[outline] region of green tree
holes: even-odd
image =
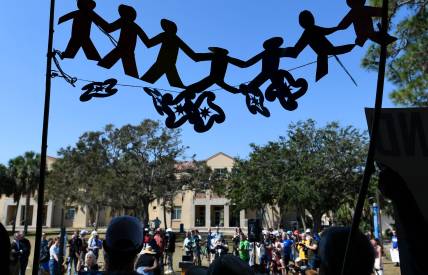
[[[1,164],[0,165],[0,197],[3,195],[9,196],[13,194],[15,187],[15,183],[13,179],[10,175],[9,170],[7,167]]]
[[[314,120],[309,120],[290,125],[286,136],[262,146],[251,145],[252,149],[248,160],[238,160],[234,166],[233,171],[224,182],[222,192],[235,204],[241,209],[263,209],[268,205],[278,205],[283,213],[290,209],[296,210],[302,217],[302,222],[305,227],[305,212],[308,211],[311,215],[311,221],[316,231],[320,228],[321,220],[323,214],[336,211],[343,204],[352,204],[359,189],[367,151],[367,135],[350,126],[342,127],[336,122],[329,123],[324,128],[317,128]]]
[[[165,199],[165,203],[169,203],[174,194],[186,186],[192,186],[195,177],[191,174],[177,178],[177,160],[184,157],[185,148],[181,142],[179,130],[174,130],[162,127],[157,121],[146,120],[138,125],[128,125],[118,128],[108,124],[103,131],[95,132],[86,132],[81,136],[75,146],[60,150],[58,165],[54,165],[49,177],[50,178],[48,186],[50,197],[55,197],[58,192],[63,192],[60,197],[63,202],[77,202],[88,207],[95,217],[95,223],[98,224],[98,218],[101,209],[108,206],[118,214],[123,212],[141,217],[147,224],[148,220],[148,208],[150,203],[157,199]]]
[[[428,54],[427,50],[428,46],[428,0],[390,0],[390,18],[392,23],[399,21],[391,26],[394,34],[399,39],[389,47],[389,58],[387,64],[387,77],[397,88],[390,93],[390,97],[394,103],[407,106],[428,106]],[[372,44],[369,48],[362,62],[363,67],[372,70],[377,70],[380,51],[379,45]],[[382,5],[382,0],[371,0],[371,3],[377,6]]]
[[[30,199],[32,195],[34,195],[38,187],[39,181],[40,155],[31,151],[29,152],[25,152],[24,155],[14,158],[9,161],[9,169],[11,177],[14,179],[15,185],[14,196],[14,200],[16,203],[16,207],[15,218],[13,223],[13,227],[12,231],[15,232],[19,203],[21,196],[26,195],[26,202],[24,210],[24,233],[27,234],[28,228],[28,222],[31,217],[29,217],[29,209]]]

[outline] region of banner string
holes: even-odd
[[[84,79],[76,77],[73,77],[66,73],[64,71],[61,67],[59,62],[55,55],[61,53],[57,50],[53,50],[55,54],[53,56],[54,62],[58,70],[52,70],[51,77],[53,78],[58,77],[62,78],[67,82],[74,87],[76,82],[79,81],[89,83],[99,82],[95,80]],[[147,88],[154,89],[165,92],[169,92],[178,94],[182,91],[172,90],[162,88],[131,84],[121,83],[117,83],[116,86],[124,87],[137,88],[142,89]],[[291,68],[286,71],[292,71],[300,69],[317,63],[317,60],[311,62]],[[224,90],[223,88],[216,88],[209,91],[213,92],[217,91]],[[248,81],[243,83],[246,84],[250,83],[252,81]],[[232,86],[237,88],[241,85],[236,85]],[[335,56],[329,56],[330,59]]]

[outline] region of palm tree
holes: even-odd
[[[14,200],[16,203],[16,209],[14,222],[12,231],[15,232],[16,223],[19,204],[21,196],[26,195],[26,204],[24,210],[24,233],[27,234],[28,229],[29,211],[30,197],[34,194],[37,189],[39,182],[39,175],[40,155],[31,151],[29,152],[25,152],[23,156],[19,156],[9,161],[9,166],[10,174],[15,182],[15,189],[13,193]]]
[[[9,196],[13,194],[15,187],[15,183],[12,177],[10,177],[10,175],[9,171],[7,167],[1,164],[0,165],[0,197],[3,195]]]

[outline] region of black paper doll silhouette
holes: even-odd
[[[107,22],[94,12],[94,8],[96,7],[96,3],[91,0],[78,0],[77,2],[78,10],[69,13],[59,18],[58,25],[69,20],[73,20],[71,37],[65,50],[60,55],[61,58],[74,58],[76,55],[80,48],[82,48],[87,58],[91,60],[99,61],[101,58],[93,43],[90,38],[90,35],[92,23],[96,24],[103,28],[107,27]]]
[[[350,52],[355,46],[355,44],[350,44],[339,46],[335,46],[325,37],[328,35],[338,30],[337,28],[325,28],[315,25],[315,19],[313,15],[310,11],[305,10],[300,13],[299,20],[300,25],[305,29],[302,35],[292,50],[291,51],[291,57],[297,57],[304,48],[308,47],[309,45],[318,56],[317,60],[316,81],[318,81],[323,77],[328,74],[328,56],[342,54]]]
[[[114,22],[106,26],[105,31],[110,33],[120,29],[120,34],[117,46],[100,61],[99,61],[98,65],[108,69],[112,67],[115,63],[121,59],[125,73],[130,76],[137,78],[139,78],[135,57],[135,49],[138,36],[142,40],[144,44],[147,44],[148,38],[144,31],[134,22],[137,16],[135,9],[133,7],[125,5],[120,5],[118,10],[120,18]]]
[[[365,6],[366,0],[346,0],[347,4],[351,9],[348,14],[344,17],[337,27],[339,29],[346,29],[352,24],[354,25],[354,29],[357,36],[355,43],[359,46],[363,46],[368,39],[376,43],[380,44],[384,43],[389,44],[395,41],[397,39],[387,34],[385,37],[382,33],[374,30],[373,21],[373,17],[382,17],[382,8],[378,7]]]
[[[271,80],[272,83],[269,87],[268,91],[269,101],[274,101],[277,97],[282,105],[286,110],[294,110],[297,106],[296,99],[304,95],[308,87],[307,82],[303,79],[299,79],[298,86],[294,86],[300,88],[298,92],[294,93],[291,93],[290,86],[296,85],[296,83],[293,77],[289,72],[279,69],[280,61],[282,57],[293,57],[293,48],[279,48],[283,43],[283,39],[280,37],[274,37],[265,41],[263,45],[264,49],[262,52],[245,62],[245,66],[251,66],[260,61],[262,61],[262,70],[248,85],[242,84],[239,89],[246,95],[246,103],[251,113],[256,114],[257,112],[268,117],[270,114],[268,109],[263,106],[264,97],[259,87],[264,84],[267,80]]]
[[[141,78],[142,80],[153,84],[163,75],[165,74],[171,86],[181,88],[185,88],[185,87],[180,78],[176,66],[177,56],[180,49],[195,61],[195,52],[176,35],[177,31],[177,27],[175,23],[166,19],[161,19],[161,26],[164,31],[151,39],[147,42],[147,47],[152,47],[161,43],[161,47],[156,62]]]
[[[236,94],[241,92],[236,88],[228,84],[224,81],[228,65],[232,64],[241,68],[247,67],[245,62],[236,58],[228,56],[228,50],[218,47],[209,47],[210,53],[195,53],[194,58],[197,62],[202,61],[211,61],[210,74],[205,78],[195,83],[190,85],[174,99],[173,104],[179,102],[190,94],[200,93],[207,89],[215,84],[227,91]]]

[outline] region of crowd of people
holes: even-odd
[[[285,275],[290,274],[340,274],[327,272],[325,270],[340,270],[349,229],[344,228],[331,228],[318,234],[308,229],[303,232],[297,230],[291,231],[267,229],[263,230],[259,238],[251,236],[250,241],[240,228],[236,228],[230,247],[224,235],[218,228],[214,232],[210,228],[204,237],[196,230],[187,231],[183,244],[183,255],[189,256],[195,267],[201,266],[203,256],[210,265],[223,261],[222,257],[234,257],[229,259],[235,266],[239,260],[240,265],[244,264],[255,274]],[[117,270],[130,272],[134,274],[152,275],[173,273],[173,257],[176,247],[176,236],[170,227],[165,231],[160,228],[143,228],[141,223],[138,219],[128,216],[121,216],[113,219],[107,230],[105,240],[101,240],[96,230],[90,233],[85,230],[75,231],[69,240],[64,239],[64,249],[61,254],[60,237],[48,238],[43,232],[40,253],[40,274],[58,275],[67,272],[68,275],[85,274],[93,274],[101,269],[97,262],[102,250],[104,254],[103,272]],[[382,256],[384,252],[379,240],[373,238],[371,234],[363,234],[359,232],[356,237],[356,245],[351,252],[351,257],[358,255],[361,259],[357,265],[351,268],[360,271],[356,274],[368,274],[383,275]],[[29,240],[25,238],[24,233],[20,232],[14,235],[14,239],[10,245],[10,275],[25,275],[31,248]],[[393,230],[391,251],[398,250],[397,236]],[[61,255],[65,255],[63,265],[61,261]]]

